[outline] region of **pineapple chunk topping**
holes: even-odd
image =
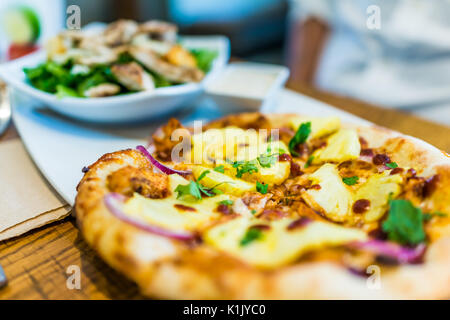
[[[203,166],[194,166],[192,169],[195,178],[198,179],[203,172],[209,171],[200,181],[201,184],[208,188],[215,189],[219,190],[225,193],[234,195],[239,196],[246,192],[254,191],[256,187],[254,183],[250,183],[240,179],[234,178],[223,173],[221,173]]]
[[[355,130],[347,129],[342,129],[330,136],[327,141],[327,146],[324,148],[316,150],[312,155],[313,159],[311,164],[320,164],[326,162],[341,162],[358,158],[360,154],[361,148],[358,135]]]
[[[390,171],[384,171],[383,173],[371,175],[368,179],[356,192],[354,199],[356,201],[362,199],[369,200],[370,204],[369,208],[364,214],[364,218],[365,222],[371,222],[379,220],[385,213],[388,207],[389,198],[398,196],[401,191],[400,185],[404,179],[400,175],[396,174],[394,175],[390,175]]]
[[[310,178],[312,184],[320,186],[319,188],[310,188],[302,193],[302,197],[309,206],[325,215],[330,219],[337,222],[343,222],[349,219],[351,215],[350,206],[352,202],[352,195],[350,191],[343,182],[335,165],[331,164],[325,164],[308,177]]]
[[[235,176],[251,182],[260,182],[271,186],[276,184],[280,184],[289,177],[290,171],[290,161],[279,161],[278,156],[282,154],[289,154],[287,146],[281,141],[273,141],[275,142],[264,143],[259,146],[252,145],[238,148],[236,158],[232,160],[233,164],[231,166],[234,170],[233,172]]]

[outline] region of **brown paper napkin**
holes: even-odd
[[[28,155],[22,143],[19,139],[12,140],[0,143],[0,240],[11,238],[22,234],[28,231],[64,217],[70,213],[71,208],[55,191],[41,174]]]

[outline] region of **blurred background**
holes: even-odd
[[[81,26],[94,21],[110,22],[120,18],[144,21],[151,19],[159,19],[171,21],[179,25],[181,34],[223,34],[230,38],[232,58],[252,61],[287,65],[291,72],[290,85],[298,87],[306,86],[353,98],[384,107],[401,109],[442,124],[450,125],[450,7],[450,0],[370,0],[230,0],[224,1],[202,0],[8,0],[0,0],[0,13],[8,15],[8,9],[13,5],[23,4],[33,9],[41,24],[39,35],[32,44],[11,44],[10,31],[0,35],[0,50],[4,59],[19,56],[42,45],[45,40],[65,25],[66,9],[69,5],[78,5],[81,10]]]

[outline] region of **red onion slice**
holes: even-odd
[[[155,159],[145,147],[141,145],[140,145],[135,148],[139,151],[146,157],[147,157],[150,162],[161,171],[166,174],[169,175],[174,174],[178,174],[184,176],[188,175],[192,173],[191,171],[176,170],[166,166]]]
[[[422,243],[413,248],[404,247],[395,243],[381,240],[372,239],[367,241],[361,242],[353,242],[348,245],[351,247],[357,249],[365,250],[373,253],[379,255],[384,256],[395,259],[400,263],[412,263],[419,262],[425,252],[426,245]]]
[[[147,223],[139,220],[128,215],[123,212],[121,207],[125,198],[123,195],[116,193],[110,193],[104,196],[104,202],[109,211],[116,217],[121,220],[131,225],[144,231],[158,235],[177,240],[185,241],[189,241],[195,239],[195,235],[190,233],[172,231],[153,225]]]

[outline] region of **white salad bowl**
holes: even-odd
[[[69,97],[61,98],[35,88],[27,82],[23,68],[34,67],[46,60],[46,53],[42,50],[8,63],[0,64],[0,78],[13,88],[21,93],[37,100],[59,113],[78,120],[101,123],[114,123],[140,121],[172,112],[184,106],[190,101],[202,94],[206,85],[220,74],[226,65],[229,58],[230,51],[229,40],[222,36],[183,36],[180,42],[189,49],[207,49],[216,51],[218,54],[213,63],[211,69],[200,83],[191,83],[159,88],[152,91],[145,91],[115,96],[98,98],[75,98]]]

